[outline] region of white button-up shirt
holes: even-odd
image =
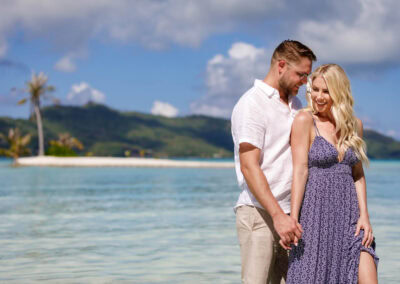
[[[234,107],[231,120],[232,126],[232,133],[234,144],[235,167],[239,185],[242,190],[240,194],[235,208],[242,205],[251,205],[263,208],[252,194],[244,178],[240,168],[239,149],[240,143],[248,142],[261,150],[259,164],[261,169],[265,175],[272,193],[285,213],[290,213],[290,197],[292,178],[292,161],[291,148],[289,142],[292,123],[294,118],[301,106],[300,100],[294,96],[289,96],[289,105],[284,104],[280,99],[279,92],[267,84],[260,80],[255,80],[254,86],[243,95]]]

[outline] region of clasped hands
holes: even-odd
[[[282,247],[287,250],[291,250],[291,244],[297,246],[299,241],[301,238],[303,231],[301,224],[294,218],[288,215],[281,213],[273,218],[274,225],[275,229],[278,234],[280,238],[279,242]],[[364,230],[364,234],[362,240],[362,245],[368,248],[370,247],[373,241],[373,237],[372,228],[369,221],[369,218],[361,215],[357,223],[355,237],[359,234],[361,230]]]
[[[274,227],[280,238],[279,242],[282,247],[287,250],[291,249],[290,245],[293,244],[296,246],[298,245],[298,242],[301,238],[303,231],[302,227],[295,218],[292,217],[283,213],[273,217]]]

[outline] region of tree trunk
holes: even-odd
[[[39,150],[38,155],[39,156],[44,156],[44,142],[43,129],[41,116],[39,106],[36,102],[34,105],[34,109],[36,117],[38,133]]]

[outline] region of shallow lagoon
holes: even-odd
[[[233,169],[195,169],[103,168],[10,168],[10,160],[1,160],[0,165],[0,176],[2,183],[0,190],[0,241],[2,252],[0,262],[0,281],[11,283],[41,282],[58,283],[240,283],[240,260],[235,228],[235,218],[232,208],[239,193]],[[377,241],[377,251],[380,258],[379,275],[380,283],[400,283],[400,207],[400,162],[386,162],[376,161],[366,170],[371,220]]]

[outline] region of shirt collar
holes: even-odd
[[[254,83],[254,86],[258,88],[270,98],[275,97],[279,98],[280,97],[279,94],[278,90],[277,90],[263,81],[256,79]]]
[[[279,91],[274,88],[263,81],[261,80],[256,79],[254,83],[254,86],[258,88],[265,94],[270,98],[275,98],[280,99]],[[293,104],[292,106],[294,95],[289,95],[288,102],[289,109],[291,113],[291,114],[293,118],[296,114],[297,112],[298,111],[293,109]]]

